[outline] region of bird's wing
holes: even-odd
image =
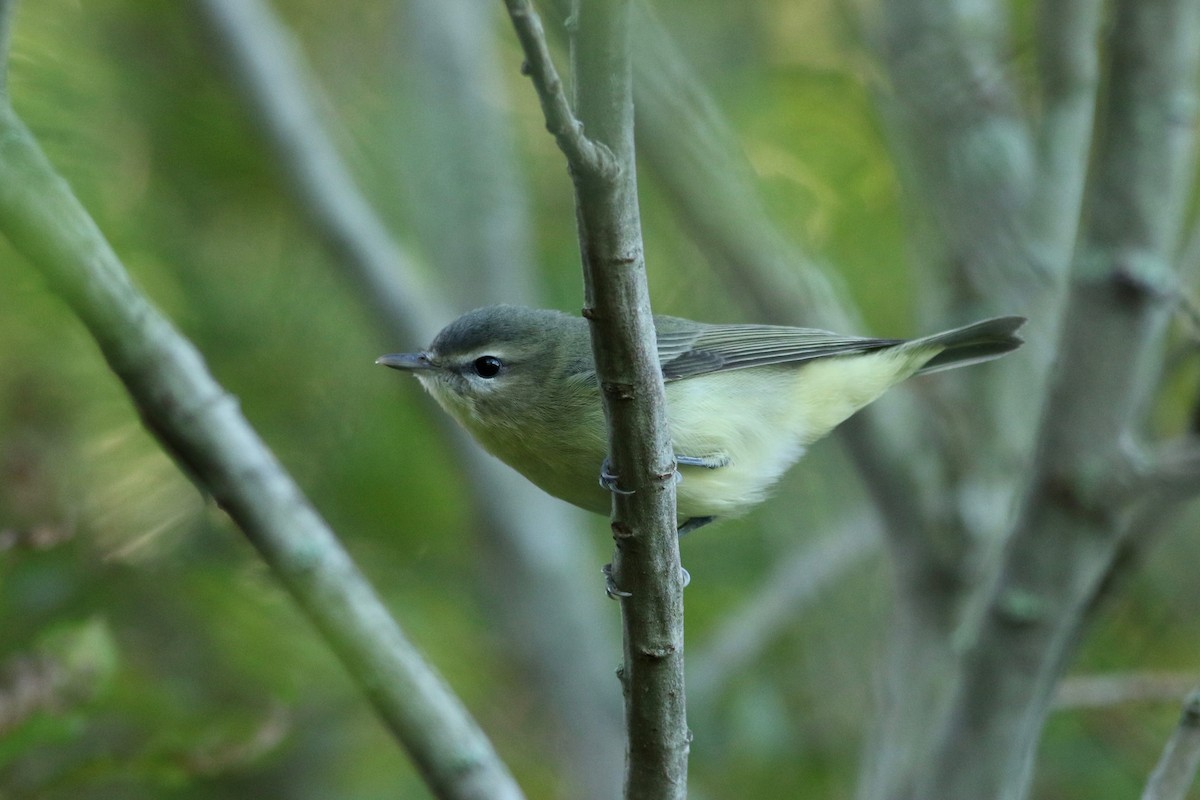
[[[667,317],[658,317],[656,321],[659,357],[665,381],[673,381],[708,373],[751,367],[799,362],[824,357],[871,351],[898,344],[905,340],[850,337],[816,329],[759,325],[707,325],[697,328],[695,324]]]

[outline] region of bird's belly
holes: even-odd
[[[715,467],[680,466],[681,481],[677,488],[679,518],[737,515],[761,500],[781,475],[803,455],[806,444],[812,439],[802,416],[787,392],[779,392],[777,382],[764,381],[751,370],[716,374],[667,386],[676,454],[725,462]]]

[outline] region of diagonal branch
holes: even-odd
[[[171,453],[202,483],[236,522],[334,650],[392,732],[406,748],[438,797],[474,800],[502,797],[517,800],[523,796],[491,745],[437,673],[417,653],[324,522],[238,410],[237,400],[213,380],[200,354],[132,284],[116,254],[6,102],[0,104],[0,227],[15,247],[37,266],[89,329],[114,372],[123,381],[147,425]]]
[[[1185,701],[1178,725],[1169,740],[1149,780],[1141,800],[1185,800],[1200,765],[1200,691],[1195,691]]]
[[[804,541],[783,557],[760,588],[729,613],[699,652],[693,649],[689,694],[696,707],[714,707],[722,690],[736,676],[761,656],[785,627],[795,621],[803,609],[854,568],[880,551],[881,535],[879,523],[866,514],[843,522],[816,542]]]

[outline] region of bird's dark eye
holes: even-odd
[[[495,377],[501,371],[503,364],[501,360],[495,356],[485,355],[474,360],[473,367],[474,372],[479,376],[483,378],[488,379]]]

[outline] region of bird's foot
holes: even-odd
[[[622,590],[617,586],[613,577],[613,564],[604,564],[601,570],[605,580],[605,590],[606,594],[610,599],[619,600],[632,597],[632,593]],[[691,579],[690,574],[682,565],[680,569],[681,573],[682,588],[686,588],[690,583]]]
[[[729,465],[731,459],[726,455],[702,456],[701,457],[681,455],[676,454],[675,458],[677,465],[700,467],[708,469],[718,469]]]
[[[614,494],[628,496],[636,493],[632,490],[621,489],[618,485],[619,476],[612,471],[611,464],[606,456],[602,463],[600,471],[599,480],[599,485]]]
[[[617,586],[613,577],[613,565],[609,563],[600,568],[605,579],[605,590],[606,594],[610,599],[617,600],[632,597],[632,593],[621,590]]]

